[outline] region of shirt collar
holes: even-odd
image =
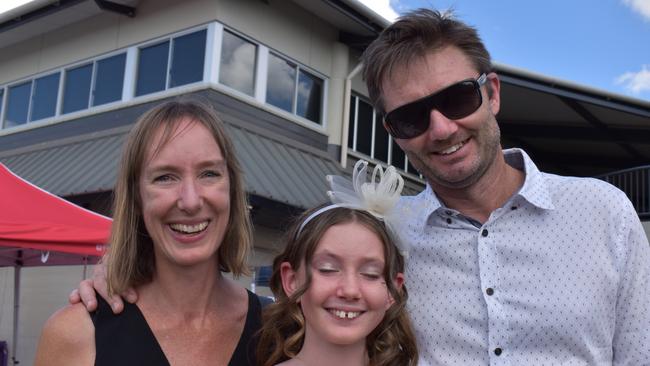
[[[513,148],[503,150],[505,162],[514,168],[524,172],[525,176],[524,184],[516,195],[521,197],[533,205],[542,209],[554,209],[555,207],[544,176],[524,150],[517,148]],[[418,196],[423,214],[417,217],[422,221],[422,225],[426,224],[429,215],[437,210],[446,208],[445,207],[427,182],[425,190]]]
[[[546,209],[551,210],[555,208],[544,174],[540,171],[524,150],[517,148],[503,150],[506,163],[515,168],[524,172],[525,176],[525,180],[517,195],[523,198],[531,204],[542,209]]]

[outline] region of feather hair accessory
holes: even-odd
[[[384,171],[381,166],[377,165],[373,169],[370,181],[368,181],[368,162],[360,159],[354,166],[351,181],[345,177],[329,175],[325,176],[331,188],[327,193],[332,204],[324,207],[314,212],[304,220],[299,229],[298,234],[302,232],[304,226],[317,216],[336,207],[343,207],[366,211],[384,222],[396,244],[403,256],[407,256],[408,250],[399,238],[395,229],[396,224],[399,220],[399,215],[396,209],[404,184],[404,180],[394,167],[390,166]]]

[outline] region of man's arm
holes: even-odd
[[[135,303],[138,297],[136,291],[131,288],[122,293],[121,297],[117,295],[109,296],[106,275],[106,257],[101,262],[94,267],[92,279],[86,279],[81,281],[78,288],[73,290],[69,296],[69,300],[70,304],[76,304],[82,302],[89,312],[96,310],[97,304],[96,292],[110,304],[113,312],[116,314],[121,313],[124,307],[123,299],[130,303]]]

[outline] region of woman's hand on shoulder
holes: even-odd
[[[46,322],[42,330],[35,358],[34,366],[79,365],[90,365],[94,364],[95,354],[94,327],[90,315],[82,304],[77,304],[73,305],[69,305],[53,314]]]

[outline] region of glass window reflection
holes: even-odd
[[[269,68],[268,73],[266,101],[270,104],[289,112],[293,112],[293,102],[295,87],[295,82],[296,66],[287,61],[269,53]]]
[[[203,80],[206,38],[206,30],[200,31],[178,37],[173,40],[172,67],[170,73],[170,83],[169,87],[173,87],[187,84]]]
[[[136,96],[144,95],[158,91],[164,90],[166,86],[167,69],[169,50],[169,41],[140,49],[137,72],[136,91]]]
[[[13,127],[27,122],[32,82],[31,81],[13,86],[8,89],[7,102],[7,108],[5,120],[5,128]]]
[[[230,32],[224,31],[223,35],[221,55],[219,77],[220,83],[252,96],[254,92],[255,69],[256,61],[256,45]]]
[[[96,71],[93,104],[93,106],[104,104],[115,101],[121,100],[124,81],[124,74],[126,58],[126,54],[121,54],[98,61],[96,64]]]
[[[30,121],[33,121],[49,117],[54,116],[56,112],[56,106],[58,94],[60,75],[60,73],[53,74],[38,78],[34,80],[34,84],[32,100]]]
[[[63,100],[62,113],[69,113],[87,108],[89,105],[90,92],[93,66],[93,63],[70,69],[66,71],[64,80],[65,84],[63,95]]]
[[[317,123],[321,124],[321,105],[323,84],[322,80],[300,69],[299,75],[297,99],[296,114]]]
[[[372,121],[374,111],[370,104],[360,100],[358,105],[357,124],[357,142],[356,151],[360,152],[369,156],[371,155]]]

